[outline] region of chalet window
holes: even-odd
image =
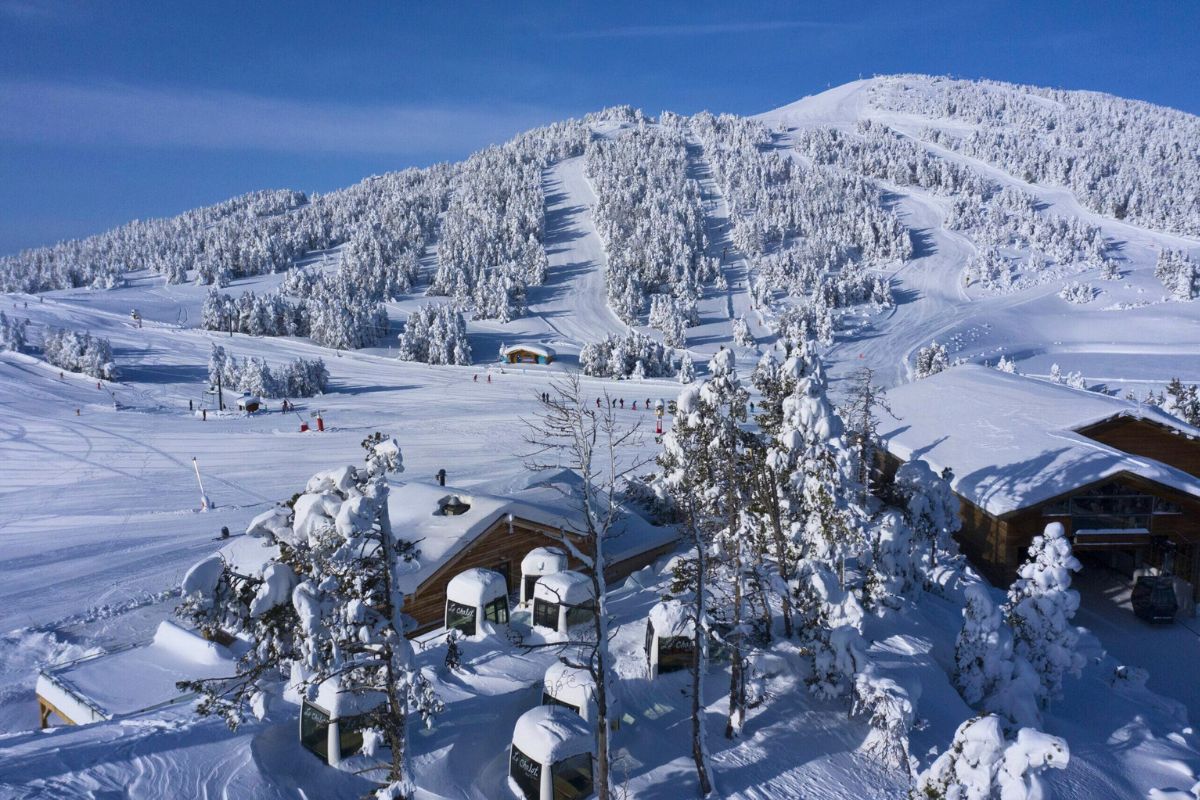
[[[592,757],[590,753],[585,753],[569,757],[554,764],[552,770],[553,796],[554,800],[577,800],[590,796],[593,789],[592,766]]]
[[[362,730],[371,726],[371,719],[369,713],[339,720],[339,737],[341,757],[346,758],[361,751],[363,742]]]
[[[543,691],[542,700],[542,705],[559,706],[567,709],[577,714],[582,715],[581,709],[573,704],[557,698],[547,692]]]
[[[485,618],[492,623],[505,624],[509,622],[509,611],[507,597],[501,597],[492,601],[485,606]]]
[[[518,747],[512,745],[510,755],[510,775],[517,784],[526,800],[540,800],[540,785],[542,765],[522,752]]]
[[[305,700],[302,705],[300,724],[300,737],[302,745],[317,755],[324,761],[328,761],[328,730],[330,723],[330,716],[325,711]]]
[[[589,623],[593,621],[594,613],[594,604],[590,601],[582,605],[576,606],[567,606],[566,623],[568,627],[572,627]]]
[[[452,601],[447,601],[446,624],[447,629],[461,629],[467,631],[470,635],[474,635],[476,627],[476,608]]]
[[[1114,482],[1095,487],[1063,501],[1071,520],[1073,531],[1092,530],[1149,530],[1152,515],[1156,513],[1174,513],[1168,510],[1174,506],[1166,501],[1160,501],[1152,495],[1140,493],[1126,486]],[[1046,515],[1051,515],[1048,507],[1042,511]]]
[[[533,620],[535,625],[557,630],[558,626],[559,608],[558,604],[549,602],[539,598],[535,598],[533,613]]]

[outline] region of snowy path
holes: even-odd
[[[732,321],[740,316],[745,318],[757,342],[768,342],[773,338],[771,330],[763,325],[751,302],[749,266],[744,256],[734,245],[731,238],[732,228],[728,203],[700,144],[695,141],[689,145],[690,176],[699,183],[705,213],[708,242],[707,256],[719,260],[728,289],[722,292],[714,287],[709,288],[699,305],[702,325],[689,330],[689,343],[693,341],[706,343],[701,352],[710,356],[717,348],[713,343],[727,343],[732,337]],[[745,351],[747,355],[754,355],[760,348]]]
[[[605,282],[606,256],[592,217],[596,199],[584,172],[584,157],[580,156],[559,161],[545,172],[544,185],[546,204],[546,228],[545,247],[549,265],[546,285],[530,288],[528,302],[529,316],[541,318],[555,334],[580,346],[613,333],[624,333],[628,329],[608,306]]]

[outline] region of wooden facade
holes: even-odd
[[[1200,599],[1200,499],[1128,471],[1108,478],[1074,488],[1034,505],[996,517],[960,494],[962,527],[958,537],[962,551],[982,574],[999,586],[1012,580],[1032,541],[1050,522],[1062,522],[1077,551],[1126,555],[1130,565],[1162,566],[1168,541],[1174,546],[1173,573],[1191,582],[1195,598]],[[1200,478],[1200,442],[1165,426],[1132,417],[1116,417],[1076,432],[1112,447],[1170,465]],[[1073,529],[1079,514],[1072,515],[1073,501],[1089,498],[1102,491],[1115,491],[1154,498],[1152,511],[1145,515],[1145,527],[1077,531]],[[901,462],[897,457],[881,450],[877,479],[884,485],[890,484]]]
[[[446,586],[454,576],[467,569],[479,567],[494,570],[506,576],[510,595],[519,588],[521,560],[536,547],[559,546],[560,531],[515,517],[511,525],[503,515],[498,520],[420,584],[416,591],[406,597],[404,611],[417,622],[416,635],[441,626],[444,622]],[[611,582],[624,578],[675,549],[677,542],[671,542],[610,564],[606,572],[606,579]],[[578,559],[568,556],[569,569],[578,569],[581,565]]]
[[[1200,477],[1200,442],[1170,427],[1148,420],[1124,416],[1120,416],[1077,430],[1079,434],[1127,453],[1147,457],[1176,468],[1193,476]]]

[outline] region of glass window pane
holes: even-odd
[[[693,660],[693,639],[682,635],[681,637],[665,637],[659,639],[659,653],[658,672],[663,673],[690,668]]]
[[[545,601],[539,598],[535,600],[533,616],[535,625],[541,626],[557,630],[558,626],[559,608],[558,604]]]
[[[328,760],[328,737],[329,715],[307,701],[303,701],[300,725],[300,736],[302,745],[319,756],[324,760]]]
[[[552,767],[553,793],[554,800],[581,800],[592,793],[592,759],[590,754],[580,754],[560,761]]]
[[[453,601],[447,601],[446,625],[447,629],[461,629],[467,631],[468,635],[474,635],[476,628],[476,609]]]

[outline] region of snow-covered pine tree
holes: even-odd
[[[1034,669],[1041,682],[1038,698],[1043,706],[1061,696],[1063,676],[1078,675],[1085,663],[1085,657],[1077,651],[1079,632],[1070,622],[1079,606],[1079,592],[1070,589],[1071,574],[1082,567],[1073,554],[1071,544],[1061,523],[1051,523],[1046,526],[1043,534],[1035,537],[1029,548],[1027,559],[1018,570],[1018,576],[1010,588],[1004,610],[1006,620],[1013,631],[1015,655],[1026,660]]]
[[[694,364],[688,352],[685,350],[680,360],[678,374],[678,382],[685,385],[692,383],[695,379],[695,369]]]
[[[1194,426],[1200,426],[1200,388],[1197,384],[1185,385],[1179,378],[1175,377],[1167,385],[1163,402],[1160,405],[1163,410]]]
[[[4,313],[0,310],[0,350],[9,350],[15,352],[24,352],[28,345],[26,331],[29,324],[29,319],[22,320],[14,319],[10,321]]]
[[[754,347],[756,344],[756,340],[752,334],[749,325],[744,316],[739,316],[733,320],[732,326],[734,343],[738,346],[745,347]]]
[[[377,432],[362,442],[367,453],[365,466],[316,475],[305,490],[315,501],[296,505],[296,528],[308,532],[308,566],[291,596],[298,616],[297,659],[293,666],[292,684],[307,694],[314,695],[321,683],[332,682],[338,691],[362,698],[373,707],[367,713],[369,728],[389,746],[384,797],[410,798],[414,789],[409,764],[409,717],[413,711],[427,724],[443,707],[415,663],[413,647],[405,635],[411,622],[402,611],[403,596],[395,587],[405,564],[418,556],[415,543],[398,538],[389,521],[387,475],[403,470],[401,452],[395,441]],[[339,505],[331,518],[323,498]]]
[[[950,366],[949,357],[945,346],[933,341],[930,345],[920,348],[917,353],[913,367],[913,374],[916,379],[925,378],[945,370]]]
[[[913,533],[914,557],[926,589],[930,589],[935,585],[939,566],[957,566],[961,560],[955,534],[961,529],[960,502],[946,479],[936,474],[924,461],[914,459],[904,464],[897,470],[894,481],[894,488]]]
[[[1000,610],[992,600],[989,587],[981,582],[968,586],[965,592],[965,604],[962,611],[963,625],[956,639],[954,682],[965,702],[973,708],[981,709],[987,699],[1001,692],[1013,676],[1012,638]]]

